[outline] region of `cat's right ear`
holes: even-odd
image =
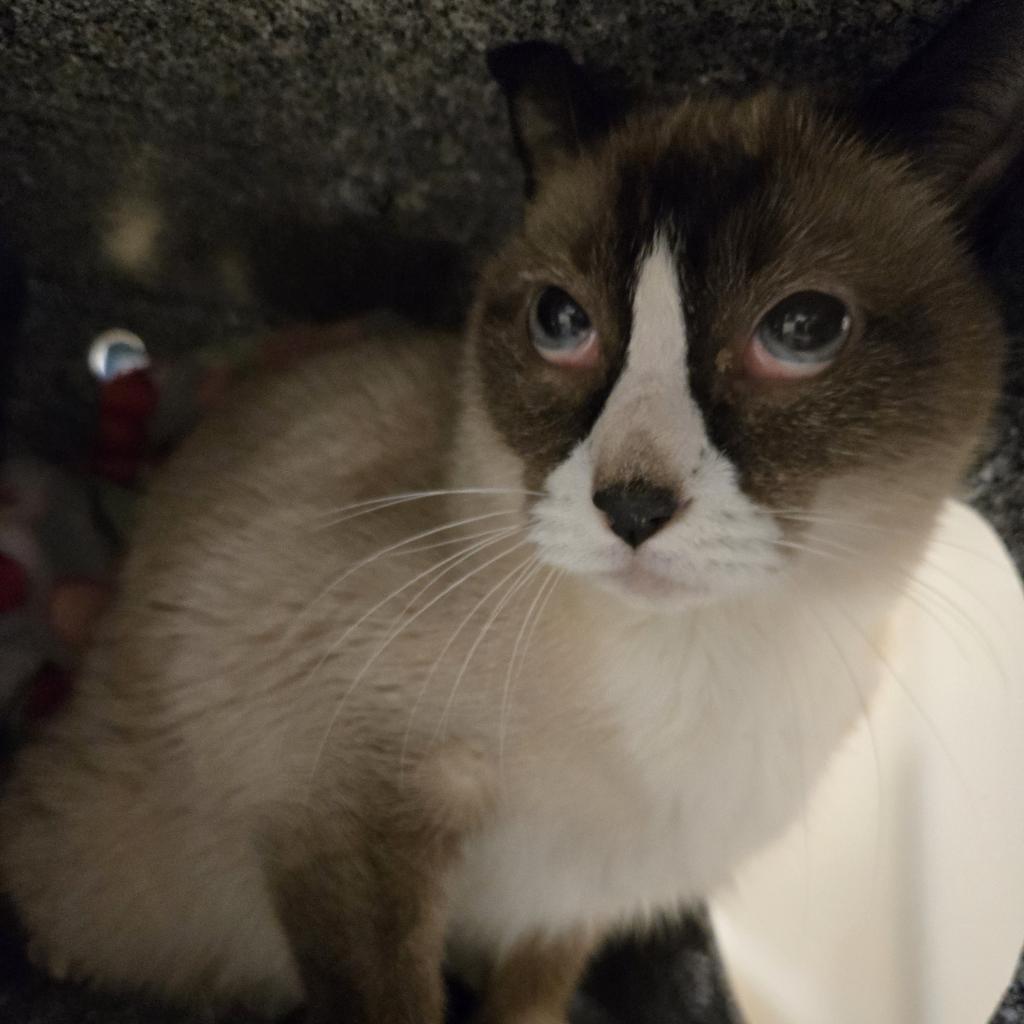
[[[626,105],[624,90],[611,88],[609,82],[579,65],[563,47],[548,42],[530,41],[498,46],[487,53],[487,67],[504,92],[508,105],[515,145],[524,167],[526,195],[532,198],[547,174],[559,165],[583,152],[585,148],[603,135],[621,115]]]
[[[1002,183],[1024,164],[1024,0],[970,0],[935,39],[865,100],[861,112],[870,133],[901,148],[942,187],[966,220],[979,218]]]

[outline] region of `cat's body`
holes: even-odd
[[[631,609],[609,595],[539,572],[481,633],[503,590],[486,594],[528,556],[518,533],[454,567],[408,613],[409,617],[467,572],[498,560],[445,596],[392,642],[350,694],[345,694],[427,576],[353,629],[377,602],[470,544],[379,557],[338,584],[346,570],[411,536],[512,507],[517,483],[498,474],[478,486],[512,493],[427,498],[333,524],[330,509],[377,494],[383,478],[394,493],[445,486],[453,422],[448,400],[456,343],[414,336],[386,344],[387,359],[368,363],[380,339],[312,360],[289,377],[264,382],[205,424],[158,481],[124,578],[123,606],[106,622],[74,712],[29,752],[11,802],[37,801],[59,810],[8,845],[13,886],[28,897],[26,918],[48,960],[68,971],[183,994],[289,1005],[302,994],[262,870],[259,837],[278,803],[290,825],[297,796],[347,789],[366,766],[340,763],[332,747],[371,761],[386,743],[390,763],[417,764],[451,737],[473,750],[475,782],[490,788],[488,821],[470,839],[451,881],[450,946],[456,960],[585,923],[604,932],[693,901],[727,877],[729,867],[790,818],[824,761],[878,682],[879,626],[894,577],[879,563],[866,584],[843,562],[798,583],[790,615],[779,612],[786,591],[662,618]],[[343,438],[370,415],[388,432],[387,450],[344,451],[328,473],[315,451],[317,435]],[[478,612],[449,649],[429,687],[410,668],[431,664],[460,623],[483,600]],[[510,517],[497,515],[409,546],[496,529]],[[545,607],[527,642],[520,635],[527,610]],[[481,634],[460,690],[451,701],[454,679]],[[842,615],[853,616],[867,635],[844,629]],[[390,419],[380,403],[405,413]],[[258,563],[251,577],[234,569]]]
[[[796,814],[827,759],[870,699],[885,664],[885,616],[980,437],[994,396],[1003,341],[997,316],[955,228],[953,206],[935,183],[804,100],[765,96],[732,106],[686,106],[629,121],[603,146],[545,161],[560,115],[505,71],[537,194],[525,229],[484,275],[465,350],[438,338],[379,339],[314,359],[288,377],[252,386],[193,436],[156,485],[126,569],[118,605],[103,627],[72,710],[25,751],[0,811],[0,871],[43,961],[101,981],[282,1008],[307,997],[316,1019],[437,1024],[441,1010],[440,965],[444,955],[481,985],[486,1024],[556,1021],[594,940],[704,895]],[[565,58],[540,49],[541,76],[563,100],[580,85]],[[582,144],[581,107],[569,119]]]

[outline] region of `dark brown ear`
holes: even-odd
[[[870,131],[911,153],[923,170],[937,177],[967,217],[977,217],[1024,150],[1024,0],[974,0],[968,3],[936,38],[868,98],[863,109]]]
[[[588,146],[607,132],[626,108],[625,90],[611,82],[610,76],[601,76],[576,63],[564,47],[541,41],[529,41],[496,47],[487,53],[487,67],[504,92],[507,100],[516,148],[524,166],[526,195],[532,196],[547,173],[559,164],[578,155]]]

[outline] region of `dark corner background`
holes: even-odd
[[[90,421],[85,351],[98,330],[129,327],[165,358],[233,340],[268,324],[333,318],[387,305],[426,323],[457,324],[475,259],[518,216],[520,188],[502,105],[484,70],[484,51],[495,43],[538,36],[560,42],[599,64],[622,68],[647,87],[737,89],[764,79],[849,91],[879,80],[960,6],[957,0],[539,0],[499,3],[462,0],[8,0],[0,5],[0,380],[8,448],[66,459],[84,442]],[[723,1021],[727,1016],[698,926],[653,939],[644,955],[621,950],[591,987],[616,1014],[594,1019],[645,1022]],[[971,483],[971,496],[1024,562],[1024,393],[1020,369],[1011,377],[994,450]],[[21,964],[17,941],[0,939],[0,1018],[11,1021],[156,1021],[164,1016],[44,983]],[[990,269],[1014,332],[1024,332],[1024,218],[1018,189],[1004,206]],[[1024,1020],[1020,986],[997,1018],[1001,1024]],[[15,341],[8,326],[23,303],[27,312]]]

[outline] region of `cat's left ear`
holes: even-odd
[[[965,217],[972,219],[981,214],[996,190],[1024,154],[1024,2],[1020,0],[972,0],[934,40],[869,97],[861,109],[869,133],[908,152],[923,171],[936,178]]]
[[[487,67],[506,95],[516,148],[524,166],[526,195],[532,197],[547,175],[558,166],[578,155],[608,131],[626,108],[625,89],[611,81],[609,75],[601,75],[578,64],[563,47],[547,42],[529,41],[496,47],[487,53]]]

